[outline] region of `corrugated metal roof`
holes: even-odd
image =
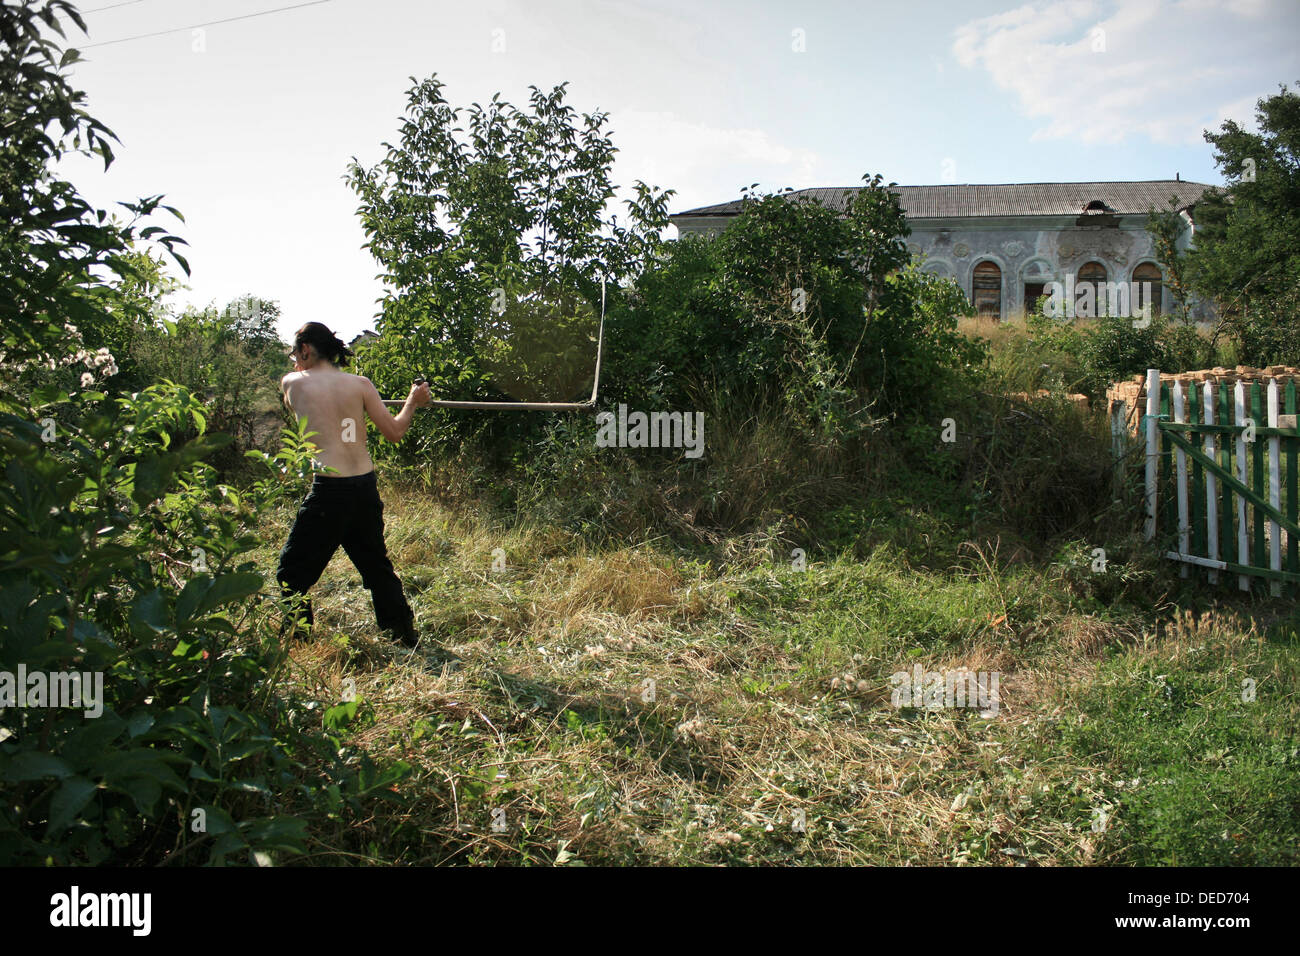
[[[1210,185],[1179,180],[1128,182],[929,185],[887,187],[899,195],[901,208],[909,219],[967,217],[1080,215],[1089,202],[1100,201],[1117,214],[1144,214],[1152,208],[1164,210],[1171,195],[1177,195],[1179,208],[1194,204],[1205,191],[1218,188]],[[836,209],[844,209],[846,196],[863,187],[820,187],[795,191],[786,195],[791,198],[815,200]],[[724,216],[738,214],[741,203],[739,199],[730,202],[688,210],[671,217]]]

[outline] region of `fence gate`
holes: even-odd
[[[1147,370],[1145,434],[1146,539],[1154,542],[1163,521],[1162,541],[1169,559],[1183,562],[1182,576],[1187,577],[1193,565],[1208,569],[1209,581],[1218,583],[1221,571],[1236,577],[1241,590],[1251,590],[1251,579],[1267,579],[1273,596],[1300,587],[1300,509],[1296,382],[1292,379],[1282,388],[1275,377],[1266,384],[1237,381],[1231,387],[1215,381],[1161,383],[1158,369]]]

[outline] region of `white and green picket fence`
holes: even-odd
[[[1146,538],[1165,548],[1167,558],[1183,563],[1183,577],[1194,567],[1204,568],[1211,583],[1235,576],[1240,589],[1250,590],[1253,580],[1267,580],[1272,594],[1295,593],[1300,583],[1300,509],[1296,381],[1253,382],[1179,381],[1161,384],[1159,370],[1149,369],[1146,383],[1145,448]]]

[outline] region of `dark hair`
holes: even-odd
[[[305,344],[310,344],[318,355],[343,368],[353,353],[351,349],[322,323],[313,321],[306,324],[296,332],[294,342],[295,348]]]

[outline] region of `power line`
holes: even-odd
[[[145,0],[122,0],[122,2],[115,3],[85,10],[78,10],[77,12],[82,15],[116,8],[129,5],[137,4]]]
[[[310,0],[305,2],[258,12],[190,25],[149,33],[83,45],[76,47],[81,50],[183,32],[204,27],[250,19],[280,12],[323,4],[332,0]]]

